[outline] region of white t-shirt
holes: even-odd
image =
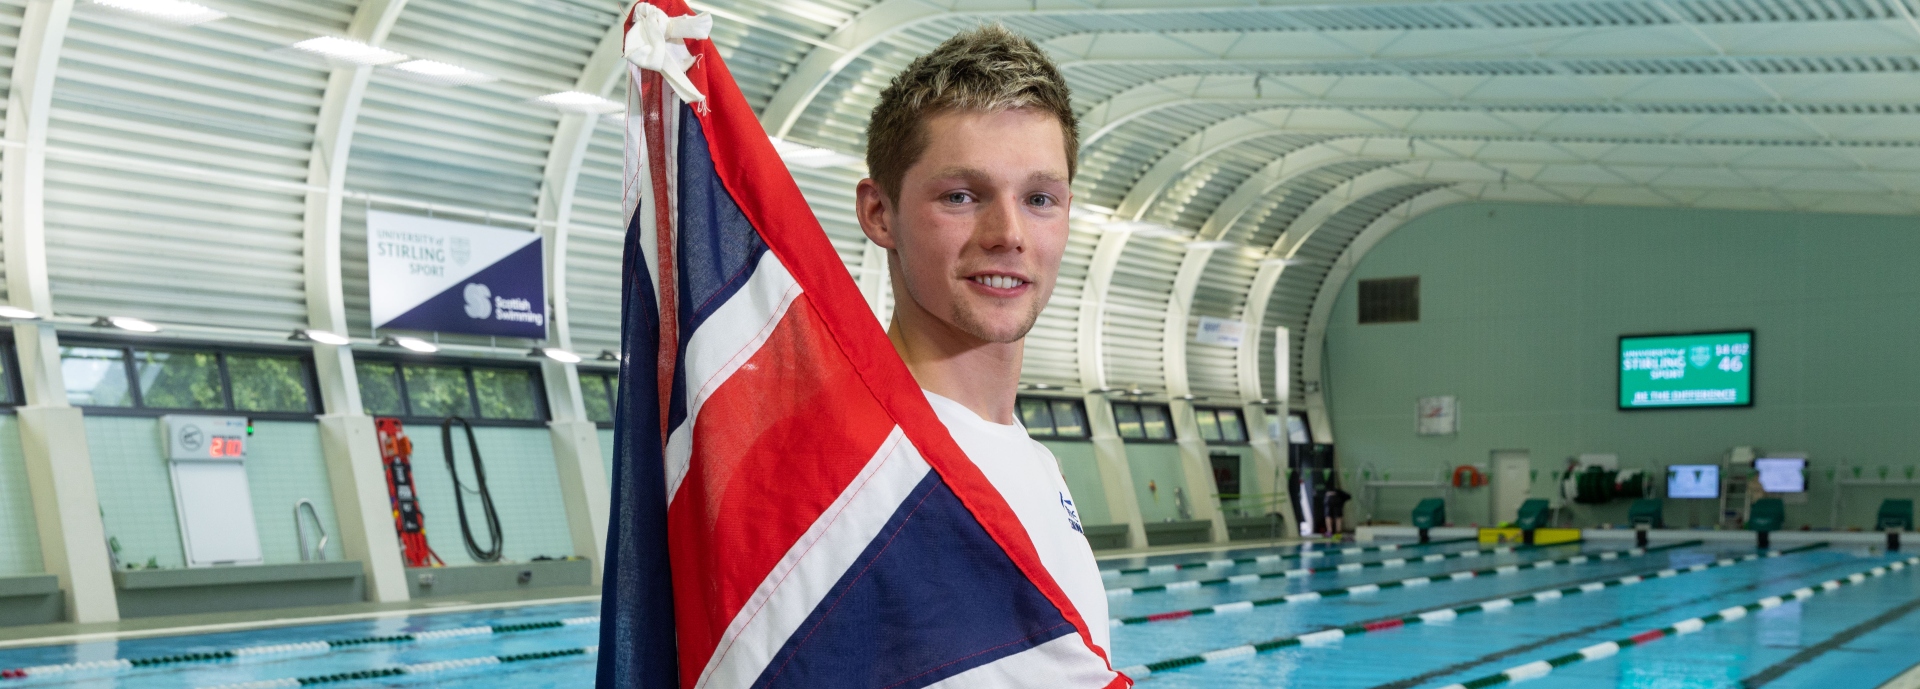
[[[928,391],[926,397],[956,442],[1001,494],[1026,529],[1040,559],[1085,622],[1093,640],[1111,658],[1108,603],[1103,582],[1057,459],[1019,424],[1005,425],[989,422],[961,404]]]

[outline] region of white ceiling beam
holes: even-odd
[[[45,317],[54,314],[48,267],[45,199],[48,129],[59,60],[73,9],[73,0],[46,0],[28,3],[16,47],[7,100],[4,159],[0,163],[0,240],[3,244],[9,303]],[[14,325],[26,401],[29,405],[63,407],[68,405],[54,328],[18,320]]]
[[[348,333],[341,255],[341,231],[346,172],[355,128],[372,67],[337,67],[331,72],[322,101],[309,160],[303,231],[303,266],[309,327],[344,335]],[[315,344],[316,377],[321,381],[320,397],[328,415],[357,415],[363,412],[350,348]],[[406,0],[363,0],[347,30],[348,37],[376,46],[384,42],[406,5]]]

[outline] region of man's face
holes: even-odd
[[[997,112],[943,112],[922,122],[928,146],[904,176],[897,202],[889,204],[872,180],[861,183],[860,216],[870,238],[888,250],[895,283],[922,311],[960,333],[982,342],[1009,343],[1024,338],[1051,296],[1068,236],[1069,181],[1063,130],[1057,118],[1037,110],[1023,109]]]

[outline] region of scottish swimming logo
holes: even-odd
[[[465,305],[464,309],[467,316],[474,319],[486,319],[492,312],[491,291],[486,285],[477,283],[470,283],[465,286],[464,295]]]

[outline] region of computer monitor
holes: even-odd
[[[1760,458],[1754,460],[1754,466],[1758,473],[1761,486],[1766,493],[1804,493],[1807,488],[1805,472],[1807,460],[1802,458]]]
[[[1670,465],[1667,480],[1667,497],[1671,499],[1717,499],[1720,495],[1719,465]]]

